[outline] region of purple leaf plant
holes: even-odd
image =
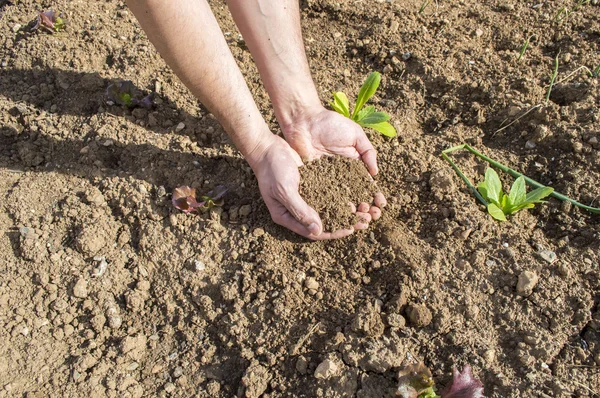
[[[152,92],[146,96],[141,95],[132,82],[128,80],[124,80],[117,83],[114,83],[108,86],[106,92],[106,102],[110,105],[115,105],[115,104],[132,108],[137,107],[142,107],[150,110],[154,105],[153,101],[156,94]]]
[[[174,207],[186,213],[190,213],[198,210],[199,208],[204,209],[209,209],[215,206],[223,206],[223,197],[228,190],[224,185],[219,185],[205,195],[200,196],[200,201],[198,201],[197,196],[196,189],[188,186],[182,186],[174,189],[172,196],[172,202]]]
[[[64,30],[68,22],[63,18],[62,14],[59,14],[52,10],[47,11],[38,13],[36,24],[34,25],[33,30],[42,29],[50,33],[58,32]]]

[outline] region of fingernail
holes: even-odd
[[[309,232],[310,231],[312,235],[316,236],[320,235],[321,232],[319,227],[316,223],[312,222],[308,227]]]

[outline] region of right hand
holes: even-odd
[[[322,222],[318,214],[302,198],[299,194],[299,187],[300,177],[298,169],[303,164],[299,156],[280,136],[272,135],[267,143],[256,150],[249,162],[257,178],[261,194],[274,222],[285,227],[298,234],[312,240],[322,240],[342,238],[353,233],[356,228],[352,227],[332,232],[323,232]],[[371,217],[367,214],[368,220],[365,220],[367,225]]]

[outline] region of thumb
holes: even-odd
[[[292,216],[301,224],[308,229],[313,236],[319,236],[323,231],[322,222],[317,212],[304,201],[297,190],[290,190],[285,196],[281,198],[281,202]]]

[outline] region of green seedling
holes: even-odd
[[[533,36],[529,36],[524,43],[522,47],[517,61],[520,62],[523,57],[525,53],[529,46],[530,41]]]
[[[568,9],[566,6],[559,9],[559,10],[553,19],[554,22],[559,23],[566,19],[572,14],[580,9],[581,7],[590,3],[590,0],[579,0],[577,4],[571,9]]]
[[[550,195],[554,190],[549,187],[540,187],[526,194],[526,187],[525,178],[522,176],[516,179],[511,188],[509,194],[505,194],[502,189],[502,184],[497,173],[491,168],[487,168],[485,175],[485,180],[479,184],[477,188],[479,192],[488,203],[487,209],[490,215],[495,219],[501,221],[506,221],[506,216],[514,213],[520,210],[532,208],[539,203],[545,203],[542,199]]]
[[[381,81],[381,75],[377,72],[372,72],[367,78],[360,89],[353,112],[350,114],[350,108],[349,101],[345,93],[341,92],[336,92],[332,94],[334,99],[331,104],[332,108],[337,112],[349,118],[357,123],[361,126],[367,128],[371,128],[388,137],[393,137],[397,134],[395,129],[391,124],[387,122],[390,119],[389,115],[383,112],[376,112],[374,106],[370,105],[365,107],[366,102],[374,95]]]
[[[425,11],[425,9],[434,1],[432,0],[425,0],[422,4],[420,8],[418,13],[421,14]]]
[[[554,61],[554,68],[551,77],[550,83],[547,92],[545,100],[546,104],[549,101],[552,89],[554,85],[556,78],[558,74],[559,61],[558,60],[560,53],[560,49]]]
[[[488,157],[467,144],[463,144],[441,151],[442,158],[448,162],[457,174],[463,181],[474,195],[484,206],[488,207],[489,203],[476,188],[456,164],[449,156],[450,153],[461,150],[466,150],[483,160],[492,166],[518,179],[522,177],[525,183],[536,189],[530,193],[529,199],[536,199],[531,195],[539,188],[547,188],[546,186]],[[595,214],[600,214],[600,208],[585,205],[553,190],[548,195],[560,200],[569,202],[575,206],[586,210]],[[538,200],[544,198],[539,196]],[[527,193],[526,198],[527,201]]]
[[[594,69],[593,74],[593,76],[596,77],[600,76],[600,64]]]

